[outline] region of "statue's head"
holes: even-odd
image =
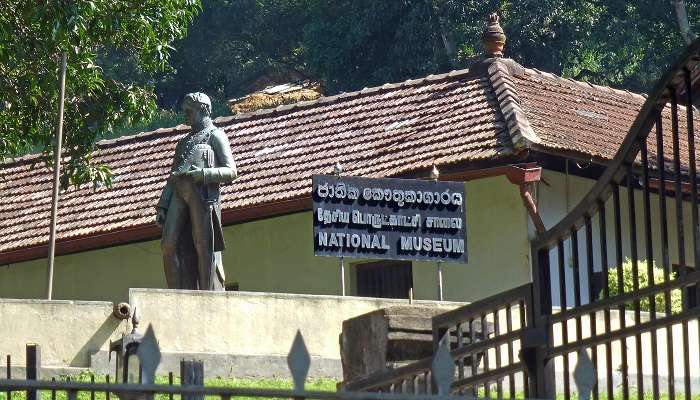
[[[209,98],[206,94],[199,92],[191,93],[185,95],[182,104],[182,108],[186,119],[186,123],[191,126],[195,125],[197,122],[201,122],[204,118],[209,117],[211,113],[211,102]]]

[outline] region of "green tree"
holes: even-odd
[[[447,29],[451,31],[457,45],[457,65],[467,67],[474,56],[480,53],[480,33],[483,28],[485,14],[491,11],[497,11],[501,17],[501,23],[507,35],[505,55],[526,66],[590,82],[644,92],[648,90],[663,72],[669,63],[685,45],[679,30],[671,2],[659,2],[651,0],[511,0],[491,1],[487,6],[466,0],[439,0],[444,2]],[[691,22],[700,22],[700,2],[693,0],[686,3]]]
[[[91,160],[91,151],[96,140],[116,128],[149,117],[155,109],[155,98],[150,87],[134,85],[111,78],[99,64],[99,55],[111,50],[119,51],[133,59],[141,74],[167,67],[172,41],[185,36],[187,27],[200,8],[199,2],[194,0],[0,0],[0,142],[0,160],[38,149],[43,151],[45,162],[50,163],[57,119],[59,54],[66,51],[68,58],[64,131],[65,157],[69,162],[63,176],[63,185],[101,181],[110,183],[109,167],[94,164]]]
[[[626,258],[622,265],[622,292],[620,289],[618,279],[618,268],[611,268],[607,270],[610,296],[614,296],[635,291],[635,286],[632,259]],[[653,278],[650,278],[648,274],[648,267],[647,260],[637,260],[638,280],[637,288],[642,289],[648,287],[650,283],[653,279],[654,284],[660,284],[664,282],[664,269],[652,261]],[[681,289],[676,289],[669,291],[669,306],[671,313],[676,314],[682,312],[682,298]],[[665,293],[659,293],[654,296],[655,309],[659,312],[665,312],[667,306]],[[640,300],[640,310],[649,312],[651,310],[650,297],[645,297]],[[626,303],[625,308],[630,309],[634,309],[634,303]],[[676,279],[676,274],[674,273],[668,275],[670,280]]]
[[[202,12],[191,21],[186,38],[183,29],[194,13],[190,9],[196,6],[185,0],[150,0],[133,6],[148,11],[157,4],[169,5],[159,14],[153,14],[144,22],[131,18],[120,22],[117,35],[99,36],[78,48],[92,57],[80,70],[95,73],[103,80],[124,86],[116,92],[133,96],[104,95],[122,111],[104,116],[92,111],[89,118],[105,122],[92,123],[94,136],[109,135],[111,128],[125,122],[131,127],[120,130],[117,134],[152,128],[158,123],[168,124],[178,118],[170,109],[176,109],[184,93],[197,90],[209,93],[222,112],[225,100],[243,95],[269,84],[305,79],[321,80],[328,95],[468,67],[481,55],[480,38],[488,13],[497,11],[507,35],[505,55],[527,66],[586,81],[643,92],[649,89],[685,44],[681,32],[700,24],[700,0],[681,1],[687,12],[687,24],[678,21],[678,0],[659,3],[655,0],[401,0],[382,1],[362,0],[202,0]],[[56,63],[54,55],[44,54],[41,66],[47,69],[47,85],[55,87]],[[154,99],[163,110],[152,121],[133,125],[128,123],[148,114]],[[17,18],[26,26],[34,17],[2,8],[3,19]],[[51,129],[44,129],[46,140],[28,143],[15,139],[12,143],[50,148]],[[55,94],[54,90],[39,103],[55,114]],[[167,57],[170,42],[175,49],[166,69],[154,49],[159,49]],[[3,22],[3,37],[13,41],[11,25]],[[75,3],[97,4],[104,13],[107,0]],[[22,8],[35,8],[29,0],[21,0]],[[125,43],[128,32],[141,32]],[[32,119],[51,125],[54,119]],[[178,14],[177,4],[190,7]],[[80,62],[78,56],[71,54],[72,63]],[[125,110],[120,100],[136,111]],[[144,26],[158,31],[154,37]],[[50,39],[52,48],[58,47],[55,39]],[[91,137],[73,129],[79,137]],[[32,34],[51,34],[32,29]],[[74,70],[81,64],[72,64]]]
[[[307,20],[308,9],[304,0],[202,0],[203,12],[193,20],[187,37],[173,44],[177,49],[171,62],[173,68],[169,73],[161,75],[156,87],[160,104],[166,107],[172,107],[178,104],[183,94],[194,90],[204,91],[221,102],[228,98],[244,95],[268,83],[306,78],[301,46],[302,32]]]
[[[398,81],[470,66],[481,54],[480,38],[487,14],[497,11],[507,35],[506,55],[528,66],[570,77],[637,91],[646,91],[684,45],[673,1],[659,3],[654,0],[407,0],[385,1],[351,0],[203,0],[203,11],[193,22],[188,36],[173,45],[178,49],[172,60],[173,70],[145,83],[154,83],[161,107],[175,107],[183,93],[194,90],[204,90],[222,100],[242,95],[270,83],[310,78],[322,81],[328,94]],[[700,0],[685,1],[690,28],[700,21]],[[131,71],[120,66],[119,72]]]
[[[345,91],[397,81],[450,69],[450,61],[442,38],[439,14],[432,1],[418,0],[391,1],[355,0],[314,0],[309,2],[310,12],[309,22],[304,28],[304,47],[309,68],[318,77],[322,79],[330,92]]]

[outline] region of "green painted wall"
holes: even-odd
[[[225,229],[225,237],[228,248],[223,256],[226,270],[227,282],[238,282],[242,291],[289,292],[319,294],[338,294],[340,290],[339,268],[337,258],[313,257],[312,218],[311,212],[304,212],[281,217],[268,219],[232,226]]]
[[[148,242],[119,246],[57,257],[55,263],[53,299],[124,301],[128,300],[128,287],[150,287],[161,288],[166,286],[162,268],[159,241]],[[46,271],[47,265],[46,258],[27,262],[0,266],[0,298],[43,298],[45,294]]]
[[[530,282],[529,242],[528,235],[528,216],[520,196],[518,187],[512,184],[503,176],[467,182],[466,187],[467,209],[467,234],[468,264],[443,264],[444,300],[461,301],[472,301]],[[423,299],[437,299],[437,268],[435,263],[414,263],[414,282],[416,297]]]
[[[528,235],[527,216],[517,188],[501,176],[467,183],[467,236],[469,264],[444,264],[444,286],[445,300],[471,301],[529,281]],[[240,290],[291,293],[324,294],[340,294],[339,262],[336,258],[313,257],[311,211],[225,227],[224,232],[228,248],[223,254],[228,284],[238,282]],[[62,299],[126,301],[129,287],[165,288],[158,240],[57,257],[53,297]],[[43,296],[46,264],[44,259],[29,262],[0,266],[0,298],[39,298]],[[437,299],[436,264],[414,263],[414,296],[418,299]],[[346,286],[350,295],[354,293],[353,265],[362,260],[346,259]]]

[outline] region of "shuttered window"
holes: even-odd
[[[413,287],[411,262],[395,261],[383,261],[356,265],[357,296],[365,297],[396,298],[409,298],[409,289]]]

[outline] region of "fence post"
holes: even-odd
[[[180,373],[181,385],[186,386],[204,386],[203,373],[203,361],[187,360],[181,360],[180,365]],[[204,400],[204,395],[188,395],[182,394],[182,400]]]
[[[555,383],[554,362],[547,358],[549,324],[548,319],[552,312],[551,285],[549,254],[548,248],[537,249],[533,246],[531,254],[536,255],[533,260],[532,271],[533,284],[532,297],[527,315],[528,332],[524,339],[524,344],[528,346],[524,361],[528,366],[528,372],[530,376],[530,397],[544,399],[554,399],[555,394],[554,387]]]
[[[10,380],[11,378],[12,380],[11,365],[11,355],[7,353],[6,360],[6,379]],[[6,398],[7,400],[11,400],[11,391],[7,389],[6,394]]]
[[[38,380],[40,377],[41,360],[40,351],[40,346],[37,344],[26,344],[26,380]],[[37,390],[27,390],[27,400],[36,400],[41,398],[40,392]]]

